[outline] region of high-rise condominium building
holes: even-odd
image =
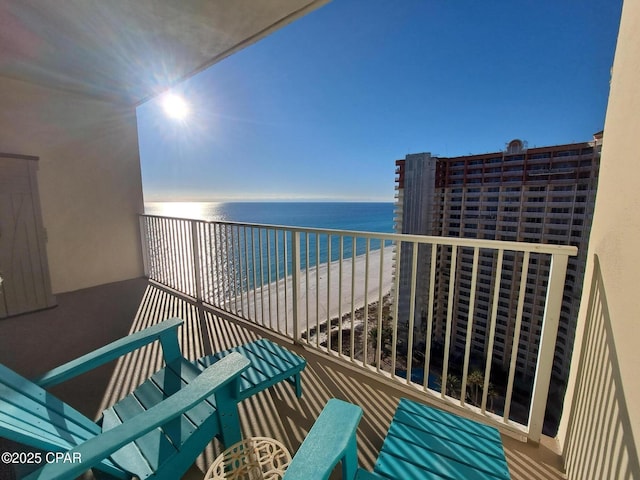
[[[427,153],[407,155],[405,159],[396,161],[396,232],[402,233],[569,245],[578,246],[578,257],[570,257],[562,306],[553,370],[554,376],[561,380],[566,378],[572,349],[596,193],[602,133],[589,142],[528,149],[521,140],[512,140],[502,152],[449,158],[437,157]],[[447,314],[451,250],[442,247],[432,259],[430,247],[420,247],[416,283],[416,298],[414,320],[414,339],[425,336],[428,306],[429,275],[431,263],[436,262],[436,299],[433,306],[433,339],[442,342]],[[535,370],[545,299],[549,262],[532,254],[529,264],[527,290],[524,302],[522,331],[519,340],[516,368],[520,374],[529,375]],[[518,294],[515,278],[522,259],[505,251],[500,285],[493,359],[508,367],[512,345]],[[485,354],[496,272],[495,253],[481,251],[477,272],[472,341],[472,351],[480,357]],[[468,319],[473,249],[459,249],[456,266],[456,281],[451,343],[454,355],[464,351]],[[398,317],[400,328],[408,329],[411,246],[402,249],[400,257]]]

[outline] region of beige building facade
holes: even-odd
[[[586,271],[571,370],[558,437],[562,449],[568,479],[603,478],[640,479],[640,463],[638,459],[638,440],[640,436],[640,350],[640,296],[637,291],[640,284],[640,192],[640,153],[635,146],[640,128],[640,15],[640,1],[624,1],[621,22],[612,73],[610,95],[606,114],[598,192],[587,255]]]
[[[567,380],[585,265],[588,241],[596,193],[602,135],[598,133],[591,142],[528,149],[521,140],[512,140],[502,152],[451,158],[433,157],[428,154],[411,155],[397,162],[397,204],[396,227],[398,233],[578,246],[578,256],[570,258],[562,304],[553,371],[556,379]],[[533,255],[529,265],[521,334],[519,340],[516,368],[523,376],[532,376],[536,368],[550,261],[542,256]],[[420,253],[417,280],[415,335],[426,331],[428,275],[433,261],[437,266],[433,332],[435,340],[443,343],[449,302],[447,287],[450,281],[451,249],[440,249],[433,260],[429,250]],[[518,298],[522,256],[507,252],[504,257],[497,310],[497,319],[492,358],[506,369],[510,363]],[[475,293],[472,350],[478,358],[486,356],[497,263],[494,252],[481,251]],[[461,355],[465,348],[472,281],[473,249],[460,249],[456,266],[452,324],[452,346],[454,354]],[[407,306],[410,268],[400,268],[400,290],[399,305]],[[399,309],[400,326],[406,323],[407,308]],[[411,252],[403,252],[399,261],[408,264]]]

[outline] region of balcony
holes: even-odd
[[[144,215],[141,220],[146,270],[150,279],[188,298],[282,336],[393,383],[402,383],[427,398],[442,401],[462,414],[480,417],[514,434],[538,443],[542,431],[568,256],[578,253],[575,247],[468,239],[369,233],[222,222],[210,222]],[[545,307],[540,322],[542,333],[526,343],[520,340],[520,330],[531,322],[523,321],[523,310],[540,301]],[[497,322],[508,322],[513,332],[508,352],[495,344]],[[524,349],[539,352],[534,370],[520,368],[516,361]],[[428,378],[447,378],[452,374],[461,385],[447,393]],[[471,285],[467,292],[460,290],[458,263],[471,269]],[[517,307],[512,317],[498,309],[498,299],[506,294]],[[478,278],[489,284],[492,297],[476,304]],[[492,279],[479,273],[480,260],[492,263]],[[456,333],[454,328],[463,310],[467,326],[466,332]],[[474,369],[483,377],[478,385],[467,381]],[[454,349],[456,340],[465,344],[465,349]],[[474,330],[474,323],[486,330],[481,334]],[[500,406],[489,408],[495,398]],[[527,290],[542,292],[532,296]]]
[[[604,289],[598,262],[591,283],[587,325],[578,368],[580,381],[573,401],[564,405],[570,427],[570,436],[564,440],[541,435],[567,260],[576,248],[481,240],[324,230],[142,216],[140,220],[147,277],[58,294],[58,307],[0,321],[0,362],[31,377],[123,336],[176,315],[187,321],[179,339],[186,357],[195,358],[265,336],[303,355],[309,363],[303,374],[304,397],[298,400],[286,384],[245,401],[240,407],[244,435],[268,435],[279,439],[294,452],[328,399],[336,396],[361,405],[366,413],[358,434],[361,465],[372,468],[399,397],[408,397],[500,428],[511,473],[513,479],[562,479],[565,460],[575,472],[591,471],[587,459],[595,442],[602,442],[583,418],[589,416],[593,398],[607,399],[598,424],[606,431],[615,463],[601,466],[608,472],[635,472],[634,440],[629,437],[629,415],[619,378],[583,372],[618,371]],[[55,388],[51,391],[90,417],[98,417],[101,409],[128,393],[160,365],[157,349],[150,348]],[[487,382],[476,388],[471,385],[471,351],[478,339],[458,335],[475,324],[486,340],[484,344],[489,352],[502,339],[509,352],[506,388],[495,397]],[[461,385],[450,390],[402,374],[415,368],[447,378],[455,365],[437,359],[455,357],[456,348],[464,348]],[[522,355],[535,370],[534,388],[526,398],[513,396],[518,364]],[[535,332],[526,325],[527,295],[535,291],[544,291],[541,329]],[[514,297],[515,317],[506,320],[498,307],[503,295],[499,286],[507,280],[520,295]],[[199,478],[221,449],[215,442],[202,454],[186,478]],[[361,321],[361,328],[384,327],[391,332],[391,342],[376,335],[351,335],[351,317]],[[443,345],[418,345],[418,337],[445,336]],[[485,378],[492,379],[493,363],[483,364]],[[534,342],[533,349],[520,347],[520,336]],[[416,308],[422,300],[431,306],[425,313]],[[498,331],[505,321],[512,322],[506,334]],[[418,264],[420,250],[431,261]],[[464,318],[450,314],[459,306]],[[534,276],[527,266],[540,265]],[[374,308],[376,304],[388,304],[387,310]],[[323,326],[331,325],[329,336]]]
[[[181,345],[186,356],[194,358],[265,336],[304,356],[309,364],[303,372],[303,396],[298,400],[289,384],[281,384],[249,399],[240,406],[243,435],[265,435],[280,439],[292,452],[296,450],[327,400],[336,397],[361,405],[366,413],[358,431],[359,461],[363,467],[372,468],[399,398],[406,397],[419,401],[425,401],[419,393],[400,384],[394,384],[355,368],[336,357],[301,345],[293,345],[288,339],[238,318],[195,303],[145,279],[135,279],[59,295],[59,306],[53,309],[0,321],[0,362],[28,376],[33,376],[115,339],[158,322],[169,316],[181,316],[186,322],[180,333]],[[114,364],[109,365],[53,388],[52,392],[90,417],[97,416],[102,407],[123,396],[160,365],[159,351],[148,347],[138,355],[131,355]],[[542,436],[540,446],[531,445],[508,435],[502,435],[511,474],[513,479],[562,479],[561,460],[556,451],[555,440]],[[184,478],[201,479],[205,470],[220,452],[220,446],[215,441],[207,449]]]

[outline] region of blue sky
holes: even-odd
[[[231,201],[282,200],[393,201],[395,161],[409,153],[430,152],[441,157],[499,151],[513,138],[525,139],[530,147],[584,141],[603,128],[622,0],[540,0],[536,1],[420,0],[336,0],[186,81],[173,90],[185,97],[192,111],[183,123],[165,117],[157,99],[138,107],[139,139],[145,201]]]

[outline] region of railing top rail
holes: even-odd
[[[218,221],[157,215],[142,214],[139,216],[143,217],[196,222],[206,224],[215,224],[241,226],[270,229],[289,230],[293,232],[298,232],[312,234],[325,234],[347,236],[353,236],[372,239],[429,244],[437,244],[447,246],[457,246],[471,248],[501,249],[503,250],[558,255],[576,256],[578,252],[577,247],[564,245],[530,243],[525,242],[494,240],[452,237],[373,232],[306,227],[227,221]]]

